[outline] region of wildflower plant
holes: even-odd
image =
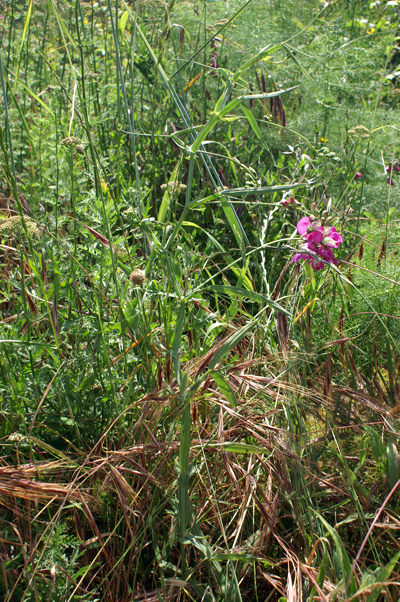
[[[391,31],[360,37],[360,11],[370,11],[361,2],[351,7],[351,18],[342,3],[330,3],[317,15],[315,3],[216,2],[142,2],[134,8],[127,2],[24,3],[8,0],[0,17],[2,96],[0,207],[2,271],[0,282],[0,439],[2,458],[0,501],[2,524],[0,600],[88,600],[98,602],[163,598],[185,600],[360,599],[386,600],[400,599],[398,586],[388,581],[400,555],[398,496],[386,497],[399,480],[398,445],[398,338],[398,227],[389,219],[399,202],[399,187],[386,186],[386,178],[397,181],[397,132],[398,90],[381,83]],[[313,272],[338,263],[337,250],[344,241],[348,258],[343,279]],[[373,516],[383,512],[379,536],[362,549]],[[286,244],[294,229],[299,246],[287,262]],[[384,15],[393,12],[393,36],[397,36],[397,8],[387,6]],[[371,235],[370,223],[386,214],[386,222]],[[290,261],[309,264],[303,277]],[[386,174],[381,151],[393,161]]]
[[[26,229],[28,233],[31,237],[36,238],[40,235],[39,230],[35,222],[25,215],[23,218],[19,215],[16,215],[9,218],[0,220],[0,236],[14,236],[19,233],[23,232],[23,219],[24,219]]]
[[[304,217],[299,220],[297,224],[297,232],[306,242],[302,244],[302,252],[296,253],[292,260],[293,263],[304,260],[311,265],[315,272],[324,268],[326,263],[331,264],[338,265],[338,259],[333,255],[333,250],[338,248],[343,241],[343,239],[334,226],[330,226],[311,215],[310,217]]]

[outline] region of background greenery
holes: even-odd
[[[399,285],[398,64],[398,2],[230,1],[7,1],[2,3],[1,27],[0,210],[1,264],[0,287],[0,446],[0,589],[4,602],[89,600],[111,602],[176,600],[221,601],[396,601],[400,597],[399,574]],[[290,262],[300,243],[295,223],[310,212],[332,222],[345,239],[338,252],[339,264],[314,273],[308,264]],[[281,204],[291,196],[297,201],[292,205]]]

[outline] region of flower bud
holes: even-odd
[[[129,278],[133,285],[136,285],[140,286],[144,284],[146,277],[145,278],[145,273],[143,270],[137,269],[132,272]]]

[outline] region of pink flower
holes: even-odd
[[[338,248],[341,243],[343,242],[343,238],[342,237],[337,231],[335,227],[329,227],[324,229],[324,233],[322,243],[324,245],[331,248]]]
[[[295,263],[301,260],[305,260],[309,264],[311,265],[314,271],[316,271],[324,268],[324,263],[320,261],[319,257],[317,255],[314,251],[310,249],[308,253],[296,253],[291,262]]]
[[[314,218],[304,217],[299,220],[297,227],[297,231],[306,241],[302,247],[303,252],[296,253],[292,260],[293,264],[303,259],[316,271],[324,268],[326,262],[327,263],[338,265],[338,260],[334,257],[332,249],[336,249],[343,242],[343,238],[337,231],[335,227],[323,227],[320,222]]]
[[[391,185],[392,186],[394,186],[394,182],[392,178],[389,176],[387,179],[387,183]]]
[[[297,230],[299,234],[307,239],[308,241],[317,243],[322,241],[323,237],[323,230],[324,230],[319,221],[311,221],[309,217],[305,217],[300,219],[297,225]]]
[[[354,176],[354,179],[357,180],[362,178],[363,174],[361,172],[357,172]]]
[[[308,235],[307,233],[306,237],[308,241],[317,243],[322,242],[323,238],[323,229],[322,227],[317,230],[311,231]]]
[[[299,261],[305,259],[303,260],[307,260],[310,258],[309,255],[302,253],[296,253],[294,257],[292,259],[292,263],[295,263]]]
[[[321,258],[327,262],[331,263],[335,263],[335,258],[331,249],[321,246],[317,251],[317,253]]]
[[[311,223],[310,218],[306,217],[302,217],[297,224],[297,230],[300,235],[303,235],[307,233],[307,230]]]
[[[316,271],[324,269],[325,265],[323,262],[318,261],[318,259],[317,258],[313,258],[308,261],[314,271]]]

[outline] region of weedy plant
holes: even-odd
[[[395,3],[282,3],[137,0],[18,2],[5,2],[1,21],[0,76],[2,97],[0,131],[2,173],[0,185],[1,300],[0,424],[0,590],[4,602],[200,600],[206,602],[328,601],[391,602],[399,599],[399,465],[398,220],[398,11]]]

